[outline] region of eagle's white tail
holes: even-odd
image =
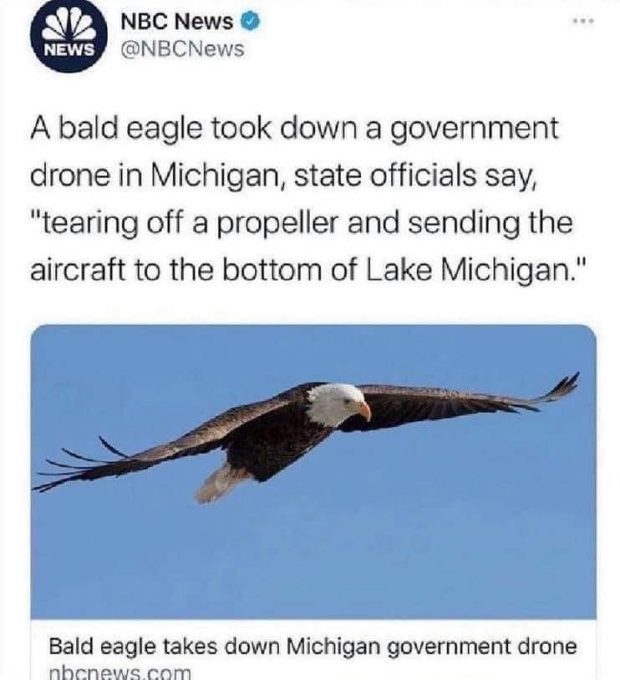
[[[229,463],[226,463],[209,477],[195,493],[195,499],[201,504],[215,501],[222,497],[232,490],[236,485],[243,481],[252,477],[252,475],[242,468],[232,468]]]

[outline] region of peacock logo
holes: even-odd
[[[93,22],[92,16],[84,13],[79,7],[66,7],[62,6],[57,9],[55,13],[46,16],[45,21],[46,25],[42,32],[42,38],[46,41],[52,42],[61,41],[66,43],[75,42],[87,42],[92,43],[96,36],[96,29],[92,26]]]
[[[65,73],[81,72],[96,63],[103,53],[107,44],[107,26],[103,16],[96,6],[87,0],[52,0],[42,6],[36,14],[31,25],[31,44],[38,59],[46,66],[54,70]]]

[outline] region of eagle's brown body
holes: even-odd
[[[313,422],[307,422],[306,404],[295,402],[275,411],[267,414],[257,422],[251,422],[241,427],[222,447],[227,452],[227,460],[233,468],[244,468],[257,481],[264,482],[298,459],[325,439],[332,433],[332,429]],[[283,427],[283,416],[287,425]]]

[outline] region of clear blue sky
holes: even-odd
[[[221,451],[174,462],[121,478],[71,484],[32,498],[32,611],[35,618],[587,618],[595,617],[594,338],[584,327],[365,327],[242,327],[44,327],[33,338],[32,448],[33,470],[45,469],[44,457],[62,458],[61,445],[97,458],[99,433],[128,454],[173,438],[232,405],[262,399],[295,384],[313,380],[430,385],[531,397],[547,391],[564,375],[581,370],[579,390],[537,414],[484,414],[364,434],[336,434],[288,469],[264,484],[245,483],[214,505],[197,506],[192,493],[221,462]]]

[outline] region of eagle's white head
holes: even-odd
[[[371,412],[363,393],[356,386],[345,384],[329,383],[312,388],[308,393],[308,415],[311,420],[324,426],[334,428],[353,415],[362,415],[368,422],[371,417]]]

